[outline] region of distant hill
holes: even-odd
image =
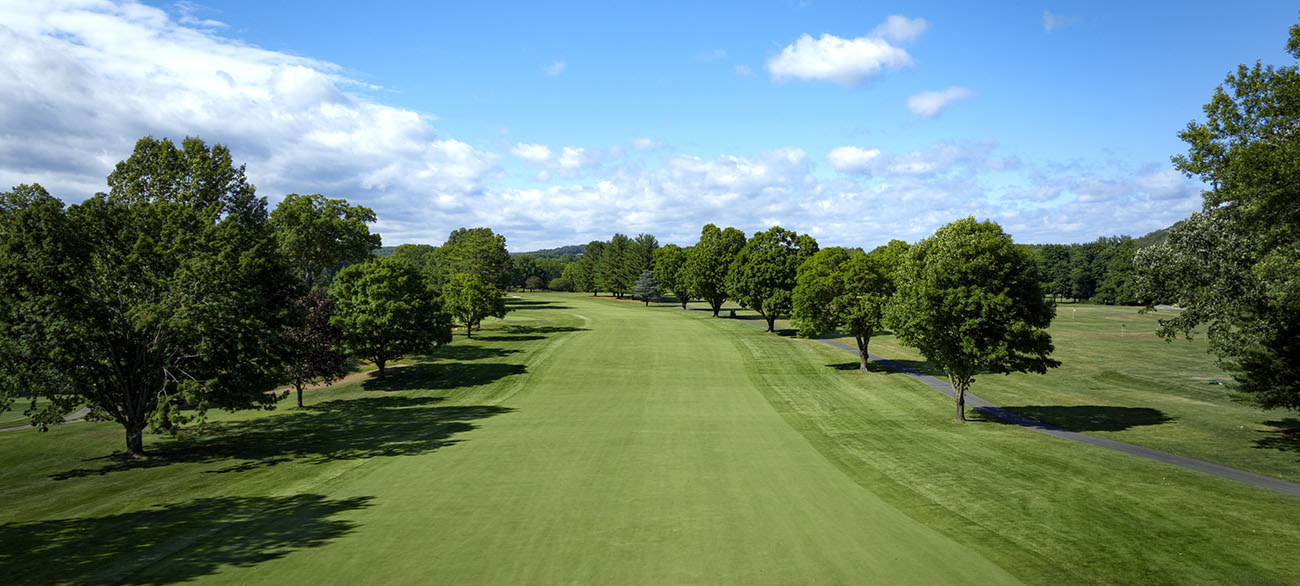
[[[512,256],[518,256],[527,255],[536,258],[562,258],[568,256],[575,256],[583,254],[585,250],[585,244],[578,244],[526,252],[511,253]]]
[[[1187,220],[1181,220],[1168,228],[1159,229],[1145,235],[1135,240],[1140,247],[1147,247],[1165,242],[1168,238],[1169,230],[1182,224]]]

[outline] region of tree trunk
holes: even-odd
[[[720,309],[723,301],[719,300],[717,301],[710,301],[713,313],[713,317],[718,317]]]
[[[467,327],[467,338],[472,338],[472,334],[473,326],[472,324],[467,324],[466,329]]]
[[[300,382],[296,382],[295,385],[297,393],[297,406],[302,409],[303,405],[303,386]]]
[[[966,422],[964,410],[965,401],[964,394],[967,383],[949,375],[950,385],[954,392],[956,407],[956,420],[959,422]]]
[[[680,301],[681,299],[681,307],[684,309],[688,309],[688,305],[689,299],[685,296],[681,296]]]
[[[386,359],[380,359],[375,361],[378,368],[378,378],[383,378],[385,374]]]
[[[868,346],[871,333],[869,331],[864,335],[855,336],[860,358],[859,363],[859,370],[865,371],[868,370]]]
[[[767,329],[766,331],[770,333],[775,331],[774,328],[774,323],[776,318],[775,314],[771,316],[763,316],[767,323]]]
[[[128,423],[126,426],[126,454],[131,457],[138,458],[142,458],[146,456],[143,447],[143,425]]]

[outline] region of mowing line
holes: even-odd
[[[1068,430],[1044,423],[997,406],[972,394],[968,390],[965,394],[967,403],[978,412],[998,420],[1051,436],[1128,454],[1250,485],[1300,497],[1300,484],[1249,472],[1193,458]],[[868,352],[869,360],[892,370],[912,377],[935,390],[955,399],[949,384],[935,377]],[[860,355],[857,349],[845,343],[827,339],[815,340],[846,351],[856,356]],[[743,318],[734,318],[741,321],[766,327],[766,322]]]

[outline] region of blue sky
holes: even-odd
[[[1111,234],[1139,235],[1181,219],[1199,206],[1199,186],[1171,170],[1168,157],[1184,149],[1176,135],[1238,63],[1292,63],[1282,48],[1298,10],[1283,3],[1079,3],[985,6],[974,3],[646,3],[631,7],[609,2],[488,4],[278,2],[138,3],[91,0],[51,0],[39,3],[0,1],[0,118],[0,185],[39,182],[70,203],[103,189],[103,178],[139,136],[197,136],[229,145],[263,195],[275,203],[288,192],[323,193],[374,208],[386,243],[441,242],[456,227],[487,225],[506,235],[513,251],[609,238],[613,232],[651,232],[665,242],[691,243],[706,221],[757,231],[775,223],[817,236],[822,245],[873,246],[894,238],[913,241],[966,214],[998,221],[1020,242],[1084,241]]]

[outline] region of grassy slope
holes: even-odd
[[[0,436],[0,565],[31,583],[163,583],[184,580],[250,583],[939,583],[1013,583],[1017,580],[966,547],[919,523],[852,481],[783,420],[755,389],[746,352],[732,343],[737,334],[679,312],[570,296],[536,296],[564,304],[529,303],[471,343],[462,341],[381,381],[372,380],[311,392],[308,408],[223,416],[198,440],[173,442],[151,437],[147,445],[160,456],[145,464],[117,463],[102,456],[120,449],[121,431],[110,424],[73,424],[43,435],[23,431]],[[787,348],[786,340],[755,338]]]
[[[1022,374],[978,376],[971,392],[994,403],[1068,429],[1202,459],[1300,483],[1300,421],[1285,412],[1262,410],[1232,399],[1227,387],[1209,382],[1225,376],[1208,354],[1204,336],[1167,342],[1153,335],[1156,320],[1167,316],[1167,310],[1139,316],[1136,308],[1089,305],[1062,305],[1050,330],[1057,348],[1053,356],[1064,364],[1045,375]],[[873,353],[927,370],[922,356],[887,333],[873,337],[870,348]],[[788,321],[780,320],[777,327],[789,327]],[[852,338],[840,338],[852,346]]]

